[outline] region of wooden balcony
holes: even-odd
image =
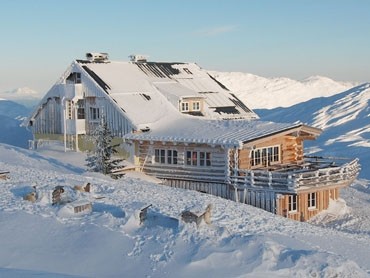
[[[347,159],[339,158],[305,157],[304,162],[300,164],[279,165],[262,169],[247,170],[243,169],[238,170],[239,176],[231,176],[231,183],[239,189],[272,190],[283,193],[293,193],[307,191],[320,187],[343,187],[349,185],[357,176],[360,170],[359,160],[355,159],[351,161]]]

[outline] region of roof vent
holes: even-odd
[[[133,54],[129,56],[130,61],[133,62],[139,63],[143,63],[147,62],[147,60],[148,56],[144,55],[137,54]]]
[[[107,62],[109,58],[108,55],[108,53],[88,52],[90,53],[86,53],[86,59],[91,62]]]

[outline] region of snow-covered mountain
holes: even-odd
[[[21,87],[23,88],[18,88],[16,89],[3,92],[0,92],[0,99],[3,99],[17,102],[18,103],[28,107],[31,107],[35,105],[39,102],[42,97],[42,95],[34,90],[30,88],[26,87]]]
[[[276,78],[268,78],[262,77],[248,73],[234,72],[210,72],[213,76],[228,88],[236,93],[238,97],[244,101],[253,109],[261,108],[270,109],[280,107],[287,107],[318,97],[330,96],[342,92],[355,86],[356,84],[352,82],[338,82],[326,77],[318,76],[312,76],[302,81],[298,81],[291,79],[282,77]]]
[[[339,157],[347,156],[352,157],[359,157],[362,165],[362,170],[359,176],[370,179],[370,172],[366,170],[370,167],[370,154],[369,150],[370,144],[370,83],[364,83],[341,93],[328,97],[315,98],[286,108],[278,108],[272,109],[256,110],[257,114],[264,120],[284,122],[292,122],[299,121],[323,129],[322,135],[316,140],[312,142],[307,142],[305,146],[310,146],[313,152],[317,152],[317,154],[322,154]]]
[[[32,133],[25,128],[21,126],[24,118],[28,116],[31,110],[24,106],[13,101],[5,100],[0,100],[0,119],[1,127],[0,138],[0,142],[20,147],[27,148],[28,146],[28,140],[32,140]]]

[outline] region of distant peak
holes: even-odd
[[[328,81],[335,82],[334,80],[328,77],[324,76],[317,75],[313,75],[313,76],[308,77],[302,80],[301,82],[304,83],[311,82],[324,81]]]

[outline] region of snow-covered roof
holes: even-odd
[[[149,62],[122,62],[112,61],[105,63],[97,63],[81,60],[77,60],[74,65],[74,68],[79,68],[81,72],[86,76],[81,79],[88,78],[94,81],[97,86],[101,89],[126,112],[132,123],[137,126],[148,124],[158,121],[165,116],[172,117],[181,113],[178,109],[178,101],[184,98],[203,98],[205,103],[203,112],[204,117],[212,119],[233,119],[240,118],[244,119],[259,118],[256,114],[245,106],[236,96],[197,65],[193,63],[171,63]]]
[[[153,125],[150,131],[130,134],[125,135],[124,138],[129,140],[175,142],[180,143],[191,143],[217,145],[232,147],[242,147],[243,144],[254,140],[286,131],[304,129],[315,135],[321,134],[321,130],[306,126],[301,123],[278,123],[256,120],[207,120],[187,118],[183,118],[175,121],[168,120],[167,122],[160,125]]]

